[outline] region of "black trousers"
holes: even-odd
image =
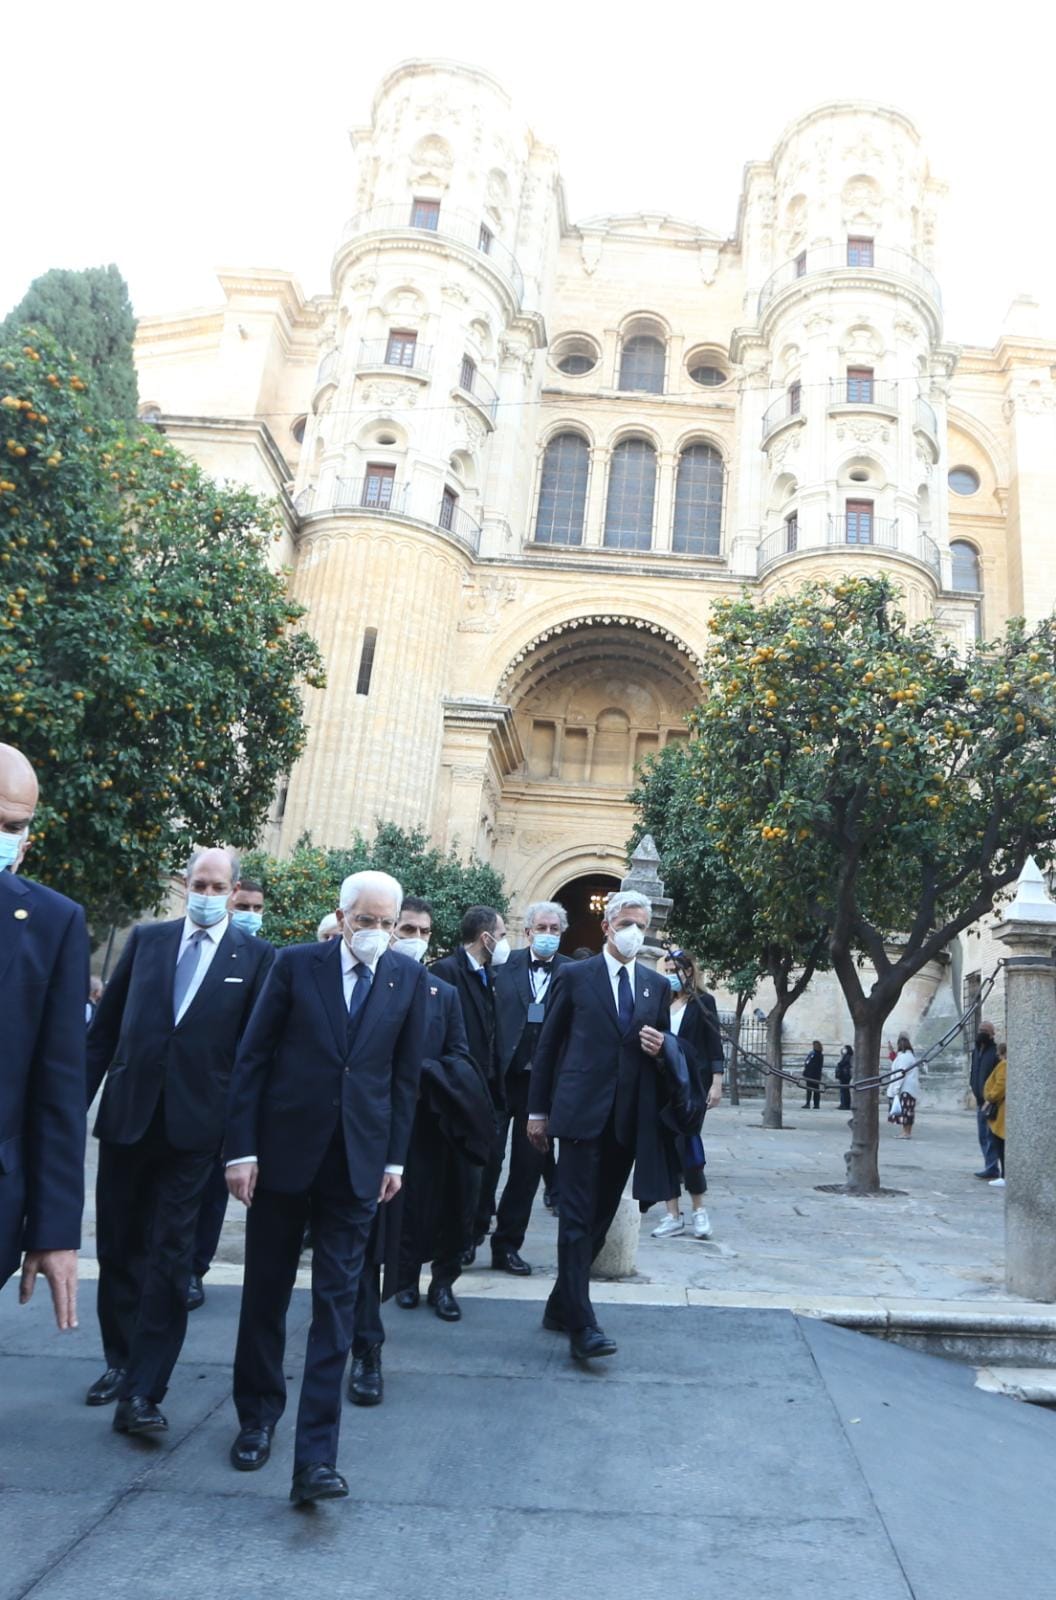
[[[418,1103],[405,1170],[404,1201],[397,1279],[399,1289],[417,1287],[423,1263],[431,1259],[432,1282],[450,1287],[462,1273],[461,1257],[473,1242],[474,1211],[478,1201],[481,1169],[466,1161],[442,1134],[430,1109],[423,1101]]]
[[[229,1196],[226,1180],[226,1167],[222,1153],[208,1179],[197,1220],[193,1265],[193,1271],[196,1276],[205,1277],[216,1253],[226,1212]]]
[[[121,1396],[141,1395],[159,1403],[165,1394],[186,1334],[186,1296],[192,1265],[196,1223],[203,1193],[216,1160],[215,1151],[176,1151],[165,1138],[163,1110],[160,1105],[143,1139],[128,1146],[100,1140],[96,1194],[98,1278],[97,1307],[106,1365],[126,1369]]]
[[[234,1400],[241,1427],[273,1427],[286,1409],[286,1384],[284,1372],[286,1318],[297,1270],[305,1224],[310,1218],[312,1231],[312,1312],[295,1433],[294,1470],[313,1463],[336,1465],[342,1405],[342,1380],[353,1338],[358,1288],[377,1200],[360,1200],[351,1189],[343,1138],[339,1128],[308,1191],[291,1195],[258,1187],[247,1215],[244,1282],[234,1368]]]
[[[617,1140],[612,1115],[599,1138],[575,1140],[559,1139],[558,1177],[560,1200],[558,1235],[558,1277],[547,1310],[574,1332],[596,1324],[589,1294],[590,1268],[605,1241],[634,1162],[634,1149]]]
[[[519,1251],[524,1240],[538,1188],[544,1174],[545,1158],[532,1146],[527,1137],[528,1099],[530,1072],[520,1072],[507,1078],[507,1097],[508,1109],[503,1136],[503,1146],[509,1137],[509,1165],[506,1183],[498,1206],[493,1245]]]
[[[360,1275],[354,1318],[353,1357],[363,1357],[369,1349],[384,1344],[385,1332],[382,1317],[381,1288],[381,1267],[369,1259],[370,1251],[368,1247],[368,1258]]]
[[[808,1107],[811,1103],[811,1098],[813,1095],[813,1104],[814,1108],[820,1108],[820,1090],[815,1085],[813,1080],[807,1080],[805,1092],[805,1097],[804,1108]]]
[[[838,1109],[845,1110],[852,1110],[850,1086],[845,1084],[839,1084],[839,1098]]]

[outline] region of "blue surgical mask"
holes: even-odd
[[[545,960],[550,958],[558,951],[561,936],[550,933],[538,933],[533,936],[531,947],[533,953],[537,958]]]
[[[28,836],[28,825],[16,834],[5,832],[0,832],[0,872],[14,869],[20,851]]]
[[[187,913],[193,923],[200,927],[207,928],[216,925],[226,914],[229,894],[210,895],[192,892],[187,895]]]
[[[683,986],[681,977],[677,974],[665,973],[667,981],[673,991],[677,993],[681,991]]]
[[[257,936],[262,926],[263,918],[262,913],[244,909],[232,911],[231,920],[233,924],[252,936]]]

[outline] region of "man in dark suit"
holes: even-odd
[[[26,849],[39,791],[31,763],[13,746],[0,744],[0,991],[3,995],[3,1040],[0,1079],[0,1288],[21,1267],[20,1302],[31,1299],[38,1274],[49,1281],[57,1324],[61,1330],[77,1327],[77,1261],[83,1205],[86,1116],[84,1011],[88,988],[88,940],[82,908],[62,895],[16,874]]]
[[[617,1346],[598,1328],[589,1296],[590,1265],[603,1244],[635,1160],[642,1073],[653,1072],[670,1024],[670,986],[662,975],[635,962],[651,920],[651,902],[642,894],[627,890],[610,896],[602,924],[606,942],[600,956],[566,965],[554,980],[554,991],[534,1054],[529,1092],[528,1136],[541,1152],[553,1136],[560,1140],[558,1170],[560,1197],[557,1282],[544,1312],[544,1327],[569,1334],[572,1357],[582,1361],[614,1354]]]
[[[271,961],[271,948],[231,924],[227,906],[239,873],[238,856],[221,848],[197,851],[188,862],[186,914],[179,919],[134,927],[88,1033],[88,1100],[106,1080],[93,1132],[100,1142],[97,1193],[98,1312],[107,1369],[86,1393],[89,1406],[118,1401],[113,1426],[117,1432],[137,1434],[163,1431],[168,1425],[159,1408],[184,1340],[197,1215],[223,1137],[228,1087],[236,1049]]]
[[[493,1209],[499,1174],[508,1138],[510,1142],[508,1177],[497,1210],[496,1228],[491,1240],[492,1268],[520,1276],[530,1275],[532,1269],[520,1254],[546,1158],[527,1139],[528,1091],[532,1058],[550,1000],[554,978],[568,959],[557,952],[560,940],[568,925],[566,909],[555,901],[530,904],[525,913],[526,948],[517,950],[495,976],[496,1042],[498,1065],[504,1088],[505,1114],[499,1126],[497,1157],[484,1175],[478,1219],[486,1229]]]
[[[510,951],[503,915],[494,908],[480,905],[469,907],[463,915],[460,928],[461,946],[451,954],[433,963],[430,970],[455,988],[460,1000],[470,1053],[489,1086],[495,1108],[496,1126],[492,1161],[502,1159],[499,1143],[499,1123],[504,1111],[503,1085],[496,1057],[494,980],[496,972],[509,959]],[[483,1242],[490,1225],[490,1200],[488,1214],[481,1219],[479,1204],[481,1176],[475,1176],[474,1207],[476,1219],[462,1259],[466,1266],[473,1262],[477,1245]]]
[[[187,1308],[189,1312],[199,1309],[205,1300],[203,1280],[211,1265],[219,1243],[229,1197],[222,1153],[218,1153],[217,1160],[204,1192],[196,1226],[194,1254],[187,1298]],[[253,938],[260,940],[265,901],[264,884],[258,879],[240,877],[229,902],[231,924]],[[261,940],[272,953],[274,947]]]
[[[385,1271],[385,1299],[394,1293],[401,1308],[412,1309],[420,1303],[419,1278],[424,1261],[433,1260],[428,1302],[443,1321],[458,1320],[461,1314],[451,1287],[461,1271],[461,1255],[470,1237],[476,1186],[472,1179],[491,1148],[494,1109],[486,1086],[470,1056],[456,990],[430,972],[428,978],[422,1076],[401,1193],[395,1203],[378,1209],[358,1293],[348,1398],[359,1407],[383,1402],[382,1354],[385,1335],[381,1312],[381,1273]],[[391,948],[417,962],[425,959],[432,931],[432,907],[426,899],[408,896],[403,902]],[[474,1164],[465,1153],[476,1139],[480,1156]]]
[[[296,1428],[291,1500],[296,1504],[348,1495],[348,1483],[336,1470],[344,1372],[353,1338],[358,1287],[375,1209],[398,1193],[413,1120],[422,1058],[427,982],[423,967],[388,948],[403,902],[401,886],[385,873],[358,872],[344,881],[339,896],[342,939],[287,948],[279,953],[238,1055],[232,1085],[225,1147],[229,1188],[248,1208],[244,1283],[234,1371],[234,1399],[241,1427],[230,1454],[238,1470],[255,1470],[268,1461],[273,1430],[285,1407],[285,1321],[307,1219],[311,1218],[313,1307]]]

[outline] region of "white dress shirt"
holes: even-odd
[[[361,964],[369,966],[372,976],[376,970],[376,964],[362,963],[353,954],[343,936],[340,942],[340,959],[343,993],[346,1010],[350,1007],[352,997],[356,984],[361,980],[354,968]],[[385,1173],[402,1177],[404,1169],[402,1165],[385,1165]],[[226,1161],[226,1167],[256,1161],[256,1155]]]
[[[195,933],[206,935],[199,941],[198,964],[175,1020],[178,1025],[193,1001],[215,956],[216,950],[229,925],[229,917],[226,913],[214,926],[203,929],[185,915],[183,932],[176,959],[177,968]]]
[[[636,994],[636,961],[624,963],[611,956],[606,948],[602,953],[608,972],[616,1014],[619,1015],[619,975],[621,971],[627,971],[633,999]],[[543,1121],[548,1120],[544,1114],[529,1112],[529,1121]]]
[[[538,970],[534,970],[531,963],[539,959],[534,956],[529,945],[529,977],[533,1000],[537,1003],[545,998],[553,974],[552,969],[552,957]]]

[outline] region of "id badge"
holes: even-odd
[[[545,1003],[542,1001],[534,1001],[529,1004],[527,1014],[527,1022],[530,1024],[542,1024],[545,1016]]]

